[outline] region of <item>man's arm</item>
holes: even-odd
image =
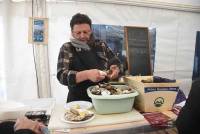
[[[108,60],[108,64],[109,66],[113,65],[117,65],[120,69],[120,63],[121,65],[120,59],[115,55],[111,49],[112,48],[110,48],[104,43],[103,43],[105,46],[105,50]]]
[[[89,69],[91,70],[86,70],[79,72],[76,73],[76,83],[79,83],[86,80],[91,80],[93,82],[97,82],[103,80],[107,74],[106,73],[101,71],[102,70],[94,69]]]
[[[68,77],[70,74],[69,75],[69,70],[70,58],[72,55],[70,51],[69,44],[68,45],[67,43],[63,45],[60,49],[60,50],[57,63],[57,78],[61,84],[66,85],[68,85]],[[71,73],[73,77],[73,74],[77,73],[73,71]]]
[[[115,79],[119,77],[119,75],[121,68],[120,64],[121,64],[119,59],[113,52],[105,43],[104,46],[105,44],[105,49],[107,50],[105,50],[108,60],[109,71],[108,76],[111,80]]]

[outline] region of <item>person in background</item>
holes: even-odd
[[[110,80],[117,79],[119,75],[120,69],[120,61],[117,57],[106,44],[105,42],[95,39],[92,32],[92,22],[90,18],[85,14],[77,13],[72,18],[70,22],[71,31],[71,35],[70,42],[64,43],[60,49],[57,65],[57,78],[61,84],[68,86],[69,91],[67,101],[68,102],[79,100],[91,101],[87,94],[87,88],[93,85],[103,82],[107,82]]]
[[[200,132],[200,122],[199,124],[200,118],[200,78],[199,78],[193,82],[192,85],[191,90],[187,99],[185,105],[181,110],[176,121],[176,124],[179,134],[196,134]]]
[[[43,134],[42,132],[42,128],[46,127],[43,124],[36,121],[32,121],[32,120],[25,118],[27,117],[21,117],[23,118],[18,118],[16,122],[12,121],[5,121],[0,123],[0,130],[1,134]]]

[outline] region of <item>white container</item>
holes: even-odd
[[[138,93],[135,89],[135,92],[127,94],[115,95],[109,95],[105,96],[99,95],[95,95],[90,92],[90,88],[91,89],[95,86],[92,86],[87,89],[88,96],[91,97],[92,101],[92,102],[97,113],[98,114],[108,114],[119,113],[130,112],[132,110],[134,102],[135,96],[139,95],[138,94]],[[118,87],[123,86],[127,86],[125,85],[111,85],[114,86]]]

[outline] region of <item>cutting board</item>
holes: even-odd
[[[144,117],[139,112],[134,109],[131,112],[118,114],[113,114],[103,115],[95,114],[95,118],[89,122],[85,123],[78,124],[74,124],[63,122],[61,118],[63,118],[64,114],[64,106],[60,105],[56,105],[54,110],[53,111],[48,127],[51,130],[60,129],[77,128],[84,127],[88,127],[102,125],[109,125],[113,124],[124,123],[138,121],[144,120]],[[90,110],[95,112],[95,111],[94,109]]]

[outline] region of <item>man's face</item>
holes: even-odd
[[[87,43],[89,41],[91,33],[92,33],[90,26],[91,25],[85,24],[75,24],[73,27],[72,32],[72,36],[76,39],[83,42]]]

